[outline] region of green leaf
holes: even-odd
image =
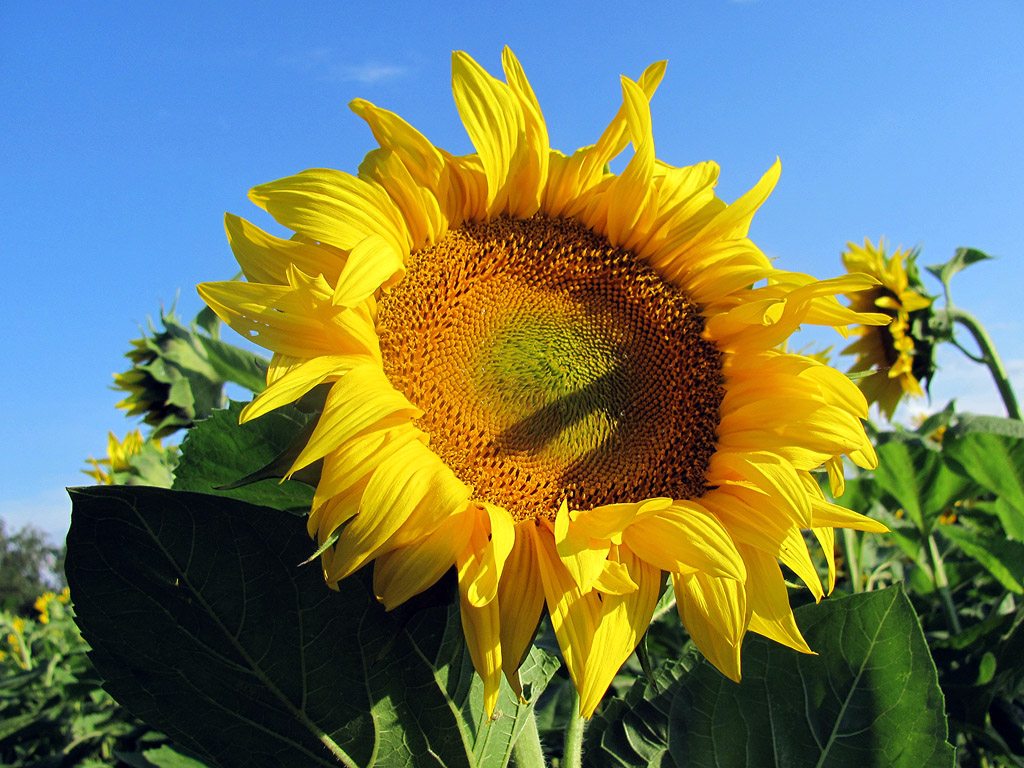
[[[310,418],[292,406],[283,407],[242,425],[237,422],[244,404],[232,401],[227,409],[215,411],[210,418],[200,422],[190,430],[182,446],[182,455],[176,468],[173,489],[216,494],[289,511],[298,514],[308,514],[314,490],[308,485],[294,480],[281,483],[275,479],[267,479],[240,487],[225,488],[270,464],[289,447]]]
[[[1024,438],[1024,422],[1014,419],[987,415],[965,414],[959,414],[947,433],[947,437],[956,437],[977,432],[994,434],[1014,438]]]
[[[694,650],[679,660],[667,661],[657,668],[652,679],[638,678],[623,698],[610,700],[593,719],[585,737],[584,764],[590,768],[656,766],[663,768],[676,768],[677,764],[668,752],[668,724],[669,712],[680,681],[698,662],[698,656]]]
[[[808,642],[820,655],[806,656],[758,636],[748,635],[743,648],[743,682],[736,685],[703,660],[687,672],[684,664],[669,665],[662,674],[675,679],[654,696],[642,681],[638,693],[628,692],[624,706],[613,702],[592,726],[587,740],[596,754],[588,755],[588,765],[655,766],[662,768],[761,768],[765,766],[821,768],[951,768],[955,750],[947,741],[947,728],[935,668],[917,618],[901,587],[854,595],[800,608],[794,614]]]
[[[296,766],[432,766],[501,768],[529,711],[504,684],[494,722],[484,722],[482,688],[465,648],[457,604],[428,608],[414,614],[386,613],[373,597],[368,568],[344,581],[339,592],[328,590],[317,567],[297,568],[313,547],[302,520],[288,514],[226,498],[145,487],[111,486],[71,490],[74,506],[68,541],[67,573],[82,634],[91,647],[90,656],[107,689],[125,707],[210,764],[224,768]],[[553,658],[534,650],[521,671],[525,695],[535,701],[558,664]]]
[[[994,510],[999,517],[1007,534],[1018,540],[1024,540],[1024,440],[986,432],[971,432],[964,434],[950,434],[944,442],[944,455],[955,470],[992,492],[998,498]]]
[[[178,752],[169,746],[165,745],[155,749],[147,750],[143,753],[148,761],[159,768],[207,768],[205,764],[199,761]]]
[[[944,264],[928,266],[926,269],[948,287],[949,282],[953,275],[971,265],[981,261],[994,258],[977,249],[961,247],[957,249],[953,257]]]
[[[262,392],[266,386],[267,361],[256,354],[217,339],[202,336],[197,334],[196,337],[206,351],[210,364],[222,380],[232,382],[254,393]]]
[[[970,479],[948,468],[943,460],[943,454],[926,446],[919,440],[891,440],[876,446],[879,463],[873,474],[880,489],[890,494],[905,511],[908,517],[925,533],[929,532],[938,516],[955,501],[963,498],[975,485]]]
[[[947,538],[960,547],[964,553],[978,562],[987,570],[1007,589],[1017,594],[1024,594],[1024,543],[1010,540],[1000,536],[978,533],[959,525],[944,525],[937,529]]]

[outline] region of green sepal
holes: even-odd
[[[945,263],[926,267],[927,271],[940,280],[944,287],[948,291],[951,278],[957,273],[970,266],[981,261],[995,258],[977,249],[965,247],[957,248],[953,257]]]

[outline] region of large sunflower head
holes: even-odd
[[[923,397],[921,382],[929,379],[934,372],[933,345],[930,335],[920,331],[928,326],[924,316],[930,313],[932,299],[925,294],[914,264],[916,252],[897,249],[891,256],[886,254],[884,237],[876,248],[867,238],[863,247],[847,242],[847,249],[842,255],[843,264],[849,272],[864,273],[877,278],[878,284],[868,289],[848,294],[851,308],[860,312],[882,312],[890,318],[884,325],[860,325],[855,331],[858,338],[843,350],[843,354],[858,355],[849,372],[868,374],[856,380],[870,403],[876,403],[890,420],[903,395]]]
[[[776,269],[746,236],[751,218],[779,178],[777,161],[752,190],[730,205],[715,197],[716,164],[674,167],[655,158],[649,101],[665,70],[660,62],[622,84],[623,104],[597,142],[568,155],[550,148],[539,104],[515,56],[503,51],[504,82],[491,77],[465,53],[453,54],[454,100],[477,153],[456,157],[436,147],[398,116],[359,99],[351,104],[379,141],[354,175],[318,168],[254,188],[249,198],[296,234],[283,241],[234,216],[226,217],[229,242],[249,282],[206,283],[198,288],[204,299],[231,327],[274,352],[266,389],[242,413],[247,421],[327,384],[324,410],[291,471],[324,460],[308,526],[321,548],[324,577],[332,585],[372,561],[376,594],[389,609],[429,587],[453,566],[457,570],[464,630],[491,711],[503,672],[518,691],[517,670],[546,609],[588,717],[648,626],[666,573],[671,575],[682,619],[696,644],[725,674],[739,679],[741,640],[748,629],[808,652],[789,607],[780,561],[802,578],[817,599],[824,594],[802,531],[813,531],[831,561],[834,526],[883,531],[885,527],[826,501],[812,472],[827,468],[834,492],[842,492],[842,454],[869,468],[876,456],[864,432],[865,398],[845,376],[813,359],[778,349],[799,326],[888,321],[841,306],[834,295],[873,286],[871,277],[850,275],[824,281]],[[632,144],[632,156],[620,175],[609,172],[607,163]]]

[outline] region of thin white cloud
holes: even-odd
[[[375,84],[404,76],[409,71],[407,67],[401,65],[373,60],[358,63],[346,62],[336,50],[328,47],[318,47],[280,58],[282,64],[321,82]]]
[[[351,81],[366,84],[371,84],[400,77],[406,73],[406,68],[401,66],[375,63],[367,63],[362,65],[349,67],[343,67],[338,70],[339,77],[347,82]]]

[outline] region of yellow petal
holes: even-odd
[[[569,513],[570,519],[589,536],[598,539],[607,539],[615,543],[621,543],[622,531],[635,520],[645,519],[672,505],[672,499],[664,497],[657,497],[635,502],[602,505],[586,511],[573,511]]]
[[[662,570],[673,571],[701,570],[713,575],[742,580],[745,576],[743,562],[727,530],[712,513],[696,502],[676,501],[672,506],[630,526],[624,533],[623,542],[640,558]]]
[[[436,195],[439,189],[439,184],[426,187],[419,184],[400,154],[389,149],[378,149],[368,153],[358,168],[359,176],[382,186],[401,212],[409,234],[410,248],[414,251],[434,243],[447,230],[447,220],[443,215]]]
[[[479,155],[487,181],[487,210],[490,215],[503,211],[508,204],[510,188],[515,182],[516,160],[525,132],[525,121],[521,105],[508,85],[493,78],[467,54],[457,51],[452,55],[452,84],[456,105],[468,133]]]
[[[411,243],[400,211],[382,187],[345,173],[329,169],[309,169],[298,174],[255,187],[249,193],[250,199],[269,213],[281,224],[312,239],[330,244],[345,250],[353,249],[366,235],[377,235],[384,238],[397,253],[408,253]]]
[[[515,525],[515,542],[505,562],[498,588],[498,602],[501,607],[501,644],[503,655],[503,669],[511,684],[519,679],[514,674],[528,653],[540,619],[544,601],[544,594],[535,547],[528,528],[534,528],[534,520],[528,520]]]
[[[749,625],[750,630],[804,653],[814,653],[808,646],[795,622],[782,572],[774,557],[746,545],[738,545],[746,563],[749,575],[747,586],[748,603],[752,612]]]
[[[816,527],[825,526],[839,528],[846,528],[878,533],[888,532],[889,528],[879,521],[875,520],[836,504],[828,502],[823,499],[812,499],[812,525]]]
[[[622,77],[623,100],[630,136],[634,146],[634,154],[620,176],[615,178],[605,195],[607,202],[607,219],[604,231],[609,241],[614,245],[628,246],[633,231],[644,231],[646,227],[638,227],[638,223],[648,212],[648,208],[651,204],[655,153],[649,103],[641,88],[628,78]]]
[[[239,333],[254,343],[281,354],[298,358],[311,358],[323,355],[356,354],[379,355],[377,339],[373,329],[358,311],[333,306],[327,298],[304,293],[292,286],[266,285],[232,281],[199,284],[196,288],[203,299],[218,316]],[[289,266],[290,274],[294,274],[294,268]]]
[[[544,593],[551,621],[568,670],[578,690],[582,687],[585,677],[587,658],[600,616],[601,602],[597,592],[582,593],[557,554],[552,531],[547,526],[527,526],[527,530],[534,543]]]
[[[704,656],[730,679],[739,682],[741,674],[740,650],[749,615],[747,610],[744,584],[736,580],[711,577],[701,573],[691,574],[673,573],[672,577],[679,615],[695,644]]]
[[[721,239],[735,239],[745,237],[754,214],[771,193],[778,181],[781,171],[781,162],[777,159],[774,163],[753,188],[714,217],[688,244],[687,250],[709,245]]]
[[[828,578],[827,593],[831,594],[834,589],[836,580],[835,549],[835,532],[833,528],[829,527],[815,527],[811,529],[821,546],[827,563],[828,571]]]
[[[383,554],[374,560],[374,592],[389,611],[430,587],[447,571],[454,566],[457,554],[464,547],[469,535],[468,511],[462,510],[442,521],[435,531],[408,545]]]
[[[502,54],[503,69],[509,86],[519,102],[524,119],[525,133],[520,146],[515,188],[510,193],[509,214],[523,219],[531,216],[540,209],[542,191],[546,185],[550,150],[546,126],[539,103],[518,60],[509,48],[505,47]]]
[[[477,503],[477,509],[472,521],[467,543],[457,557],[459,579],[466,600],[476,606],[481,606],[495,599],[503,568],[515,542],[515,529],[511,517],[507,511],[491,504]]]
[[[376,425],[393,425],[389,417],[416,419],[422,414],[402,394],[393,389],[382,370],[373,364],[362,364],[354,367],[332,386],[325,402],[324,409],[314,431],[302,452],[296,459],[289,472],[291,474],[328,454],[362,431],[372,428]]]
[[[475,605],[467,599],[460,580],[460,604],[463,629],[471,659],[484,684],[484,703],[485,717],[489,719],[493,715],[499,694],[502,665],[502,650],[500,642],[500,617],[498,600],[493,600],[481,606]]]
[[[637,589],[625,595],[605,595],[601,601],[599,618],[586,662],[584,679],[578,687],[580,698],[580,716],[588,718],[592,715],[615,675],[636,647],[649,625],[658,599],[661,582],[661,571],[637,557],[626,547],[616,547],[612,556],[625,568],[631,581],[638,585]]]
[[[556,516],[554,531],[557,552],[563,563],[583,593],[590,591],[603,570],[611,544],[609,540],[594,538],[589,535],[584,527],[571,520],[565,500],[563,501]]]
[[[387,289],[403,277],[405,273],[402,256],[393,250],[386,240],[376,235],[370,235],[363,239],[353,248],[339,277],[334,291],[333,302],[337,306],[354,307],[382,288]]]
[[[370,477],[382,464],[392,461],[397,451],[412,440],[424,440],[426,436],[407,422],[402,425],[385,427],[356,435],[324,458],[320,481],[317,485],[307,526],[311,536],[316,534],[320,542],[327,540],[343,522],[358,512],[362,496]]]
[[[766,451],[752,451],[738,452],[719,450],[712,457],[708,480],[713,484],[717,484],[716,479],[720,472],[730,472],[765,492],[792,509],[792,515],[800,527],[809,529],[811,518],[810,503],[805,489],[801,480],[793,466],[776,455]]]
[[[225,228],[230,246],[247,280],[254,283],[283,284],[287,283],[286,274],[288,264],[294,264],[306,274],[315,275],[323,274],[330,283],[336,280],[345,260],[344,253],[328,247],[295,240],[286,240],[272,236],[244,219],[230,214],[225,214]]]
[[[430,188],[436,188],[445,164],[442,154],[425,137],[398,115],[378,107],[362,99],[356,99],[349,103],[350,109],[366,121],[381,147],[393,151],[400,157],[408,171],[419,186]]]
[[[239,421],[245,423],[286,404],[294,402],[330,377],[342,375],[357,364],[366,362],[365,358],[342,356],[322,356],[303,361],[283,376],[273,382],[242,410]]]
[[[339,580],[353,573],[378,554],[408,544],[435,530],[444,519],[465,507],[470,495],[470,489],[458,480],[447,466],[418,440],[412,440],[400,447],[388,461],[380,465],[367,482],[360,504],[360,510],[342,530],[335,547],[333,567],[329,580]]]

